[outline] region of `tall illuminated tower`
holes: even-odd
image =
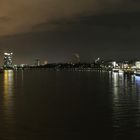
[[[13,53],[4,53],[4,67],[5,69],[12,68],[13,68],[13,66],[12,57]]]
[[[35,66],[40,66],[40,59],[36,59],[35,62]]]

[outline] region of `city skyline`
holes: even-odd
[[[70,60],[73,56],[73,54],[78,53],[81,57],[81,61],[92,61],[98,57],[110,59],[127,59],[140,58],[139,54],[140,48],[139,33],[140,35],[140,22],[139,18],[140,14],[140,1],[126,1],[124,0],[120,1],[116,0],[112,1],[106,0],[89,0],[85,1],[83,0],[79,1],[69,0],[68,1],[60,0],[59,2],[55,0],[51,1],[48,0],[22,1],[13,0],[12,2],[9,0],[7,1],[2,1],[0,7],[0,59],[3,60],[3,52],[14,52],[14,62],[18,64],[21,63],[32,63],[34,59],[38,58],[45,61],[46,60],[49,62],[65,62]]]

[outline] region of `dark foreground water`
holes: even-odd
[[[6,71],[0,75],[0,140],[82,140],[89,140],[93,139],[98,140],[119,140],[123,139],[132,140],[140,140],[140,78],[132,76],[130,77],[125,77],[122,75],[105,72],[51,72],[44,70],[37,70],[35,71],[22,71],[16,72],[10,71]]]

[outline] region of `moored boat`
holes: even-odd
[[[133,73],[137,76],[140,76],[140,70],[137,70]]]
[[[135,73],[136,76],[140,76],[140,73]]]
[[[127,75],[133,75],[134,74],[134,70],[130,69],[126,69],[125,71],[124,69],[124,74]]]

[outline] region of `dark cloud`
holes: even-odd
[[[46,30],[56,29],[56,24],[60,24],[57,22],[61,19],[65,19],[64,20],[61,24],[66,22],[64,21],[67,20],[74,18],[86,16],[99,15],[106,13],[110,13],[115,12],[113,13],[139,11],[140,9],[140,1],[136,0],[85,0],[54,0],[11,0],[0,0],[0,17],[5,18],[10,19],[10,23],[9,21],[5,22],[0,22],[0,28],[2,28],[0,35],[4,35],[15,34],[23,32],[27,32],[37,30],[38,32],[38,25],[42,25],[48,23]],[[53,22],[51,21],[55,21],[55,23]],[[44,29],[43,27],[41,30]]]
[[[2,16],[4,17],[0,17],[0,23],[7,22],[11,21],[10,20],[10,18],[6,17]]]
[[[139,19],[140,13],[137,12],[133,13],[127,13],[119,14],[121,13],[111,14],[105,14],[93,16],[86,16],[77,18],[54,20],[49,23],[45,22],[43,24],[39,24],[35,28],[39,29],[35,32],[31,32],[19,34],[12,36],[1,37],[0,40],[1,52],[10,51],[14,52],[15,63],[33,63],[35,58],[40,58],[42,61],[47,59],[50,63],[51,62],[67,61],[71,59],[74,53],[79,53],[82,61],[91,61],[97,57],[110,58],[131,58],[135,57],[135,58],[139,57],[139,51],[140,41],[139,37],[140,31],[140,21]],[[46,30],[49,24],[52,25],[56,25],[55,29],[51,30]]]
[[[102,57],[111,58],[109,57],[117,58],[121,57],[128,58],[135,56],[135,57],[139,57],[139,51],[140,41],[139,37],[140,31],[140,1],[134,0],[133,1],[129,0],[33,0],[11,0],[0,0],[0,52],[12,51],[14,54],[15,63],[33,63],[35,58],[39,58],[42,60],[48,59],[49,62],[53,62],[64,61],[70,60],[74,53],[79,53],[82,58],[81,60],[86,61],[92,60],[97,57]],[[2,54],[0,54],[1,59],[2,61]]]

